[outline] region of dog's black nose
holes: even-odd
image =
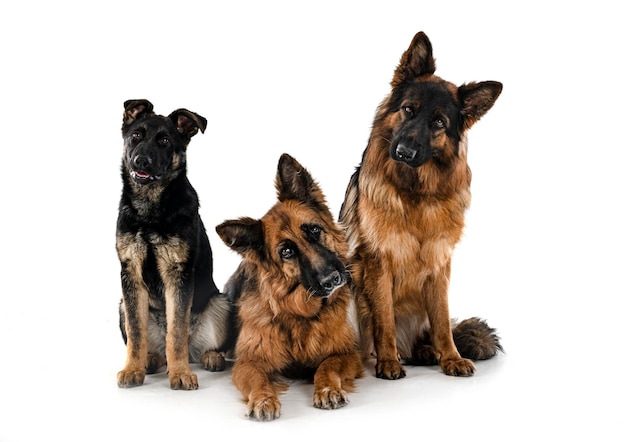
[[[139,170],[146,170],[152,163],[152,158],[146,155],[136,155],[133,160],[133,163],[135,167]]]
[[[402,161],[412,161],[415,157],[417,153],[417,151],[408,147],[403,144],[399,144],[396,148],[396,154],[398,158]]]
[[[336,270],[324,277],[321,277],[319,281],[322,288],[329,294],[336,288],[340,286],[345,282],[340,272]]]

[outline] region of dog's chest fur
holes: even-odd
[[[394,267],[401,268],[406,265],[413,267],[415,259],[419,260],[431,272],[449,261],[454,247],[460,239],[464,224],[464,213],[469,204],[470,194],[469,189],[457,193],[444,200],[416,197],[416,201],[409,201],[400,197],[393,197],[394,192],[385,192],[382,184],[375,193],[362,195],[359,201],[359,212],[369,214],[360,218],[361,239],[366,249],[374,254],[381,254],[394,263]]]
[[[317,311],[314,316],[302,316],[281,305],[278,314],[272,304],[277,301],[253,283],[243,292],[239,302],[240,313],[245,318],[238,343],[238,352],[261,355],[272,358],[275,367],[292,368],[296,366],[315,367],[324,359],[330,355],[352,345],[355,338],[353,326],[348,317],[350,296],[347,288],[343,287],[339,289],[332,295],[334,299],[328,305],[323,305],[320,299],[305,296]],[[274,341],[283,343],[282,352],[277,352],[273,345]]]
[[[137,196],[131,201],[132,208],[136,211],[138,216],[144,219],[148,220],[157,218],[161,216],[160,202],[162,195],[164,189],[160,186],[155,186],[151,187],[147,186],[142,186],[132,183],[130,183],[133,193]]]
[[[151,306],[155,308],[163,308],[164,296],[166,287],[174,286],[188,265],[190,257],[190,248],[188,242],[181,235],[187,227],[182,224],[169,222],[179,211],[167,207],[163,202],[166,193],[161,185],[149,186],[138,186],[128,183],[134,197],[122,202],[120,209],[120,219],[118,224],[117,247],[120,260],[133,267],[137,278],[145,283],[149,293]]]

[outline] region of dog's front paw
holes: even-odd
[[[394,380],[404,378],[406,375],[406,373],[399,361],[395,360],[378,360],[376,366],[376,377],[384,379]]]
[[[219,371],[223,371],[225,368],[225,360],[224,356],[220,353],[215,351],[210,350],[206,351],[202,357],[202,364],[205,369],[212,372]]]
[[[335,409],[343,407],[349,403],[345,390],[328,387],[326,387],[315,391],[313,401],[314,408],[327,409]]]
[[[449,359],[440,361],[440,365],[443,371],[446,375],[455,376],[459,376],[468,377],[473,375],[475,371],[475,367],[472,361],[468,359]]]
[[[190,371],[189,372],[173,373],[172,372],[168,373],[171,389],[176,390],[197,390],[199,385],[196,374]]]
[[[254,418],[260,421],[269,421],[280,418],[281,404],[277,397],[266,397],[256,400],[250,400],[247,405],[246,417]]]
[[[129,371],[123,370],[117,373],[117,379],[118,387],[123,388],[127,388],[136,386],[140,386],[143,384],[145,377],[145,371]]]

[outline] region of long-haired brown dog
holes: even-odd
[[[345,237],[334,221],[321,190],[308,171],[289,155],[283,154],[279,161],[275,184],[279,201],[260,219],[244,218],[226,221],[216,227],[219,236],[231,248],[242,255],[242,261],[223,291],[236,300],[240,329],[235,350],[233,381],[247,403],[247,416],[264,421],[280,417],[281,405],[278,396],[287,388],[283,378],[314,379],[313,406],[323,409],[335,409],[348,404],[346,391],[353,391],[354,380],[362,375],[362,367],[354,325],[348,320],[352,297],[347,284],[348,274],[344,263],[348,247]]]
[[[470,170],[467,163],[467,132],[492,106],[502,90],[502,83],[491,81],[465,84],[459,87],[434,75],[435,67],[431,44],[426,34],[419,32],[402,56],[391,82],[391,92],[378,107],[368,144],[360,165],[350,179],[339,219],[346,227],[350,250],[351,271],[362,331],[362,346],[367,354],[376,353],[376,377],[398,380],[406,375],[401,363],[421,365],[438,363],[446,375],[471,376],[475,370],[473,360],[491,358],[501,349],[498,336],[482,319],[472,318],[452,327],[448,305],[448,289],[453,249],[460,239],[464,225],[464,214],[470,203]]]

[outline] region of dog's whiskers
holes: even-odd
[[[353,265],[352,263],[348,263],[345,267],[346,272],[352,277],[352,269]]]
[[[307,303],[314,297],[316,292],[315,290],[311,290],[311,288],[307,289],[307,300],[306,298]]]

